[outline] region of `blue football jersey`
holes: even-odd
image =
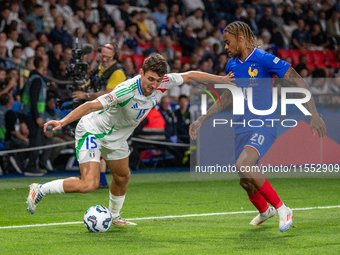
[[[290,66],[288,62],[284,61],[269,53],[254,47],[253,51],[248,56],[244,61],[238,58],[233,58],[227,63],[226,70],[226,75],[231,71],[236,79],[236,86],[241,88],[245,99],[244,102],[244,115],[235,115],[234,118],[233,126],[235,134],[237,134],[257,130],[260,128],[265,129],[269,132],[276,132],[276,121],[266,121],[266,119],[275,119],[275,112],[269,115],[256,115],[251,112],[248,107],[248,88],[252,88],[252,93],[253,105],[256,110],[267,110],[271,108],[272,104],[272,89],[274,76],[276,75],[281,78],[284,76]],[[262,120],[263,124],[261,128],[262,121],[250,121],[250,125],[248,125],[248,120]]]

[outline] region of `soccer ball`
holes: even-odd
[[[99,205],[98,205],[90,207],[85,213],[84,218],[84,223],[88,230],[92,232],[106,232],[110,227],[112,223],[112,217],[110,212],[106,207]]]

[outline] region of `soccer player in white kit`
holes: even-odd
[[[118,225],[137,225],[120,217],[120,210],[123,205],[130,175],[130,171],[128,163],[129,150],[126,140],[142,120],[157,103],[165,91],[174,87],[194,80],[204,82],[230,84],[234,80],[232,75],[218,76],[196,71],[192,71],[185,73],[175,73],[167,74],[167,61],[159,54],[151,54],[144,62],[139,75],[121,83],[110,93],[99,97],[78,107],[60,121],[51,120],[44,124],[44,130],[50,125],[54,126],[53,130],[60,129],[69,123],[81,118],[76,128],[76,153],[79,164],[81,177],[72,177],[53,181],[43,184],[31,183],[27,201],[29,210],[33,215],[37,205],[46,194],[59,193],[86,193],[94,191],[99,186],[100,170],[100,157],[104,158],[112,174],[113,178],[110,189],[109,209],[113,218],[112,223]]]

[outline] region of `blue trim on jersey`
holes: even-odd
[[[144,95],[143,91],[141,87],[141,78],[138,78],[137,80],[137,84],[138,90],[140,94],[140,95]]]

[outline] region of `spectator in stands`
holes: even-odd
[[[6,42],[0,42],[0,57],[8,58],[7,49]],[[4,67],[5,68],[9,68],[8,63],[7,61],[1,58],[0,59],[0,66]]]
[[[10,3],[10,16],[9,20],[11,21],[14,20],[18,22],[18,26],[17,29],[20,34],[21,30],[25,28],[25,24],[23,24],[23,22],[19,17],[19,10],[20,8],[18,2],[14,1]]]
[[[156,22],[157,31],[159,31],[162,26],[166,24],[167,16],[165,12],[165,3],[163,2],[159,2],[157,6],[158,7],[155,7],[154,11],[151,15],[151,16]]]
[[[73,12],[71,8],[68,4],[68,0],[59,0],[59,2],[56,6],[59,13],[61,13],[64,18],[64,20],[66,20],[71,17],[72,17],[74,13]]]
[[[126,25],[130,18],[130,16],[128,12],[128,10],[130,6],[130,4],[128,0],[122,0],[120,5],[119,5],[118,9],[114,10],[112,14],[112,16],[114,20],[114,22],[116,22],[120,20],[122,20],[124,21]]]
[[[180,39],[180,45],[182,49],[183,56],[185,57],[189,57],[190,55],[195,49],[198,45],[198,42],[196,38],[194,37],[193,36],[193,30],[191,26],[187,25],[184,30],[184,32]]]
[[[72,47],[73,43],[72,37],[71,37],[63,27],[64,23],[64,19],[63,16],[60,15],[55,18],[55,26],[52,30],[50,34],[50,40],[53,41],[61,42],[63,47],[64,48],[68,47]],[[66,1],[67,3],[67,0],[63,0],[61,1]]]
[[[298,17],[294,12],[291,5],[287,4],[285,7],[285,9],[282,15],[282,17],[284,20],[285,24],[289,24],[291,20],[292,21],[296,22],[298,21]]]
[[[147,57],[153,53],[160,53],[158,49],[160,45],[160,38],[156,36],[157,37],[152,38],[151,43],[151,47],[147,49],[144,53],[145,57]]]
[[[126,76],[127,79],[134,78],[132,77],[136,76],[136,74],[134,70],[134,68],[131,58],[127,57],[125,57],[124,59],[123,57],[122,65],[125,72]]]
[[[78,28],[76,28],[74,34],[73,39],[72,37],[73,43],[73,47],[75,47],[76,43],[76,37],[78,40],[78,48],[80,48],[81,49],[84,44],[87,43],[86,39],[84,38],[84,34],[82,33],[82,29]],[[114,39],[113,41],[115,41]]]
[[[327,25],[326,14],[324,10],[320,10],[318,13],[318,23],[320,24],[321,28],[322,31],[325,32],[327,31]]]
[[[63,60],[65,61],[66,65],[68,64],[72,57],[72,49],[70,48],[65,48],[63,51]]]
[[[0,133],[0,140],[5,146],[8,150],[21,149],[28,147],[29,143],[27,126],[23,117],[22,114],[14,112],[12,109],[14,102],[13,96],[9,93],[5,93],[0,96]],[[18,173],[22,174],[23,170],[21,162],[23,162],[25,158],[25,153],[18,153],[14,154],[10,154],[9,160]]]
[[[29,20],[27,24],[27,28],[25,29],[23,34],[23,38],[25,42],[26,43],[31,40],[37,39],[36,36],[35,28],[35,24],[33,20]]]
[[[28,15],[26,19],[25,18],[25,22],[27,25],[29,21],[33,21],[35,24],[35,28],[34,32],[37,33],[37,32],[41,32],[43,28],[43,23],[42,19],[43,15],[43,7],[40,5],[36,4],[35,6],[34,4],[34,8],[32,13]]]
[[[205,10],[205,7],[203,1],[201,0],[191,1],[193,0],[182,0],[183,6],[185,10],[186,13],[189,14],[193,13],[196,9],[201,8],[203,10]]]
[[[329,91],[329,87],[327,82],[326,81],[326,73],[324,69],[317,69],[313,71],[312,76],[313,80],[312,81],[313,83],[311,87],[310,86],[310,91],[311,91],[313,95],[324,94],[328,93]],[[323,96],[318,96],[315,101],[320,103],[327,102],[327,97]]]
[[[68,78],[66,72],[66,68],[67,66],[65,61],[63,58],[59,60],[59,64],[56,76],[55,77],[56,79],[66,81],[64,80],[68,80]],[[58,87],[60,88],[64,86],[65,85],[59,85]]]
[[[43,47],[44,45],[45,51],[46,52],[47,52],[51,50],[52,48],[52,44],[49,42],[47,37],[45,33],[41,32],[39,33],[37,33],[37,38],[39,42]]]
[[[35,57],[34,63],[36,70],[32,71],[28,80],[25,85],[23,89],[23,93],[22,106],[23,112],[27,117],[27,123],[29,130],[29,137],[30,147],[42,146],[43,129],[42,128],[44,123],[41,117],[41,113],[45,111],[46,91],[46,84],[41,74],[43,74],[47,67],[45,65],[43,58],[39,57]],[[29,152],[29,160],[25,174],[31,176],[40,176],[45,174],[39,170],[36,161],[39,155],[39,151],[35,150]]]
[[[163,96],[160,103],[159,107],[159,111],[160,111],[165,121],[165,131],[166,141],[171,142],[169,141],[176,143],[177,141],[177,122],[176,117],[174,113],[171,108],[171,101],[169,96]]]
[[[320,24],[316,23],[313,26],[311,34],[311,44],[310,49],[313,50],[322,50],[326,49],[329,44],[329,41],[325,32],[321,31],[321,27]]]
[[[6,44],[8,52],[7,52],[9,57],[13,56],[12,55],[12,50],[14,46],[21,46],[21,45],[18,41],[19,34],[18,33],[16,29],[12,29],[14,30],[11,30],[9,34],[9,38],[7,39]]]
[[[273,25],[271,29],[271,33],[270,44],[274,44],[277,48],[283,48],[285,47],[284,42],[283,36],[279,29],[277,24],[275,23],[273,23]]]
[[[22,47],[20,46],[14,46],[12,50],[12,55],[11,60],[17,64],[25,66],[25,60],[22,56]],[[14,65],[14,69],[15,67],[19,72],[20,68],[21,67]]]
[[[340,13],[337,11],[333,11],[332,16],[328,21],[327,24],[328,31],[330,34],[330,35],[336,39],[338,46],[340,43]]]
[[[51,6],[54,6],[56,9],[56,2],[58,1],[54,0],[48,0],[43,3],[42,2],[43,10],[43,19],[47,18],[47,17],[51,16]],[[59,15],[59,13],[55,13]],[[54,17],[52,20],[54,21]]]
[[[46,55],[45,46],[42,44],[38,44],[35,49],[35,56],[37,56],[44,57],[42,56]]]
[[[100,32],[98,36],[99,38],[99,44],[102,45],[109,43],[111,43],[115,42],[115,38],[114,33],[112,27],[113,26],[109,23],[104,23],[102,27],[102,32]]]
[[[203,24],[203,18],[202,20],[203,14],[203,9],[199,7],[194,11],[193,15],[190,16],[186,19],[185,24],[186,25],[190,25],[193,29],[197,29],[202,28]]]
[[[212,45],[217,44],[218,46],[218,51],[215,53],[220,54],[222,52],[223,48],[220,38],[221,38],[221,34],[219,29],[215,28],[212,31],[211,35],[208,39],[208,42],[210,46],[214,46]]]
[[[169,15],[167,18],[166,24],[162,25],[159,31],[159,35],[162,36],[168,36],[172,37],[176,32],[174,24],[175,22],[175,16]]]
[[[306,65],[308,61],[308,59],[306,55],[305,54],[301,54],[299,57],[299,62],[296,66],[295,69],[299,74],[302,69],[307,69]]]
[[[99,45],[100,47],[99,40],[99,28],[98,24],[94,23],[93,23],[90,25],[89,32],[86,37],[87,42],[93,46],[94,47],[94,51],[98,51]]]
[[[125,25],[124,21],[120,20],[115,23],[115,37],[116,45],[120,50],[124,42],[128,35],[128,33],[129,32],[125,31]]]
[[[92,23],[93,22],[97,23],[98,25],[100,21],[100,18],[98,10],[92,7],[92,0],[85,0],[85,8],[84,13],[87,9],[89,13],[88,21]]]
[[[272,17],[272,7],[268,6],[265,9],[264,15],[262,17],[259,21],[258,23],[260,31],[261,30],[265,29],[269,30],[272,26],[273,22]]]
[[[171,68],[170,72],[173,73],[179,73],[181,69],[182,64],[180,59],[174,59],[171,64]],[[177,101],[176,99],[175,101]]]
[[[204,72],[208,72],[209,68],[209,65],[207,60],[205,59],[201,59],[199,62],[198,71]]]
[[[0,67],[0,96],[6,93],[11,94],[12,96],[14,95],[14,91],[17,87],[18,84],[14,75],[7,75],[7,72],[5,68],[1,66]],[[10,70],[12,69],[7,69]],[[10,72],[9,70],[8,72]]]
[[[272,18],[272,22],[277,25],[278,31],[281,33],[283,33],[283,25],[285,24],[284,20],[282,16],[283,14],[283,10],[282,6],[277,6],[275,10],[275,14]]]
[[[146,41],[148,41],[153,37],[157,35],[155,34],[149,29],[147,19],[147,15],[146,11],[142,10],[138,16],[139,18],[137,22],[138,27],[140,30],[140,36]]]
[[[314,24],[318,23],[318,21],[313,10],[314,9],[308,9],[307,12],[305,20],[305,24],[307,25],[308,24],[311,29],[314,25]]]
[[[122,50],[126,52],[128,54],[137,54],[141,52],[139,52],[138,41],[137,30],[137,26],[134,24],[130,24],[129,28],[128,26],[127,28],[128,34],[126,38],[122,47]]]
[[[165,58],[167,61],[168,62],[172,61],[174,58],[174,51],[172,47],[172,42],[170,38],[168,37],[164,37],[163,44],[164,47],[163,48],[161,51],[161,53]]]
[[[179,103],[180,108],[175,111],[175,115],[177,119],[177,132],[178,142],[181,143],[185,143],[189,144],[190,142],[189,130],[190,120],[190,113],[188,109],[189,101],[189,97],[186,95],[181,94],[178,101]]]
[[[291,39],[291,45],[293,49],[304,50],[307,48],[307,45],[309,42],[308,34],[306,33],[304,29],[305,27],[305,23],[303,19],[299,19],[298,22],[298,27],[297,29],[293,31]]]
[[[76,28],[77,28],[81,29],[83,34],[85,34],[86,30],[85,24],[84,23],[82,19],[84,18],[84,12],[82,9],[78,8],[76,9],[75,10],[74,15],[66,20],[66,24],[65,24],[67,32],[69,33],[69,35],[73,36]]]
[[[10,11],[9,7],[4,7],[1,12],[0,19],[0,31],[5,31],[8,26],[10,22]]]
[[[57,75],[58,69],[62,51],[62,44],[59,42],[53,42],[53,44],[52,51],[48,52],[49,63],[48,68],[52,71],[53,77],[56,77]]]
[[[256,37],[259,33],[259,27],[257,23],[256,16],[256,10],[253,8],[249,8],[247,9],[248,15],[248,17],[244,17],[242,20],[249,25],[253,32]]]
[[[34,57],[35,55],[35,49],[39,42],[37,41],[39,40],[34,39],[29,41],[28,40],[27,47],[24,48],[22,55],[23,58],[26,59],[30,57]]]

